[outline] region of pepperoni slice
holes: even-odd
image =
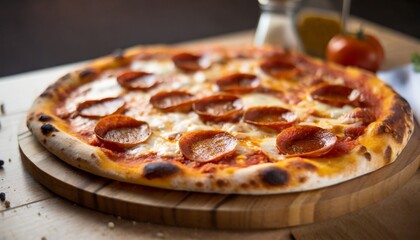
[[[156,108],[165,111],[171,111],[186,112],[190,111],[192,106],[194,95],[191,94],[183,91],[174,91],[168,92],[164,91],[156,94],[150,98],[150,103]]]
[[[279,131],[286,128],[291,126],[297,120],[297,115],[287,109],[282,108],[272,106],[274,107],[252,107],[245,111],[244,116],[244,122],[255,125],[264,129],[273,129]]]
[[[231,95],[215,95],[200,99],[193,103],[193,110],[205,121],[213,121],[217,122],[224,121],[238,121],[242,115],[243,106],[239,98],[235,96]]]
[[[324,85],[317,88],[311,92],[311,97],[315,100],[335,106],[341,106],[354,103],[359,97],[360,95],[359,91],[353,89],[349,87],[340,85]]]
[[[291,78],[297,75],[298,74],[298,70],[295,65],[291,62],[283,58],[277,57],[273,58],[271,58],[263,62],[260,66],[261,69],[267,74],[273,77],[278,78]]]
[[[237,141],[235,137],[228,133],[224,131],[216,130],[207,130],[205,131],[199,131],[188,133],[182,136],[179,140],[179,147],[181,151],[185,158],[196,161],[201,162],[207,162],[220,160],[222,158],[228,156],[234,152],[237,145]]]
[[[365,126],[349,126],[344,129],[344,137],[347,139],[355,140],[356,139],[360,136],[363,135],[366,128]]]
[[[117,80],[119,84],[123,87],[127,89],[136,90],[146,90],[151,88],[158,84],[159,80],[157,76],[153,74],[145,72],[139,71],[130,71],[123,73],[117,77]]]
[[[83,102],[78,105],[76,110],[80,116],[82,116],[88,118],[96,119],[104,117],[108,115],[119,113],[120,113],[125,110],[124,109],[125,102],[123,99],[119,98],[103,98],[105,99],[97,100],[91,100]]]
[[[151,133],[151,129],[147,122],[137,120],[133,118],[127,116],[121,115],[112,115],[99,120],[94,129],[94,132],[96,136],[106,147],[120,149],[128,148],[133,147],[145,141],[150,137]]]
[[[342,156],[348,153],[354,149],[358,144],[359,143],[355,140],[351,140],[350,138],[344,139],[342,138],[338,138],[337,141],[334,146],[327,154],[323,155],[323,158],[338,157]]]
[[[255,76],[256,75],[250,74],[237,73],[222,78],[217,80],[216,83],[218,87],[221,91],[235,92],[242,93],[250,92],[255,89],[260,85],[260,79]]]
[[[364,126],[366,126],[375,121],[376,119],[372,111],[366,108],[355,108],[355,109],[339,117],[344,122],[349,123],[362,122]]]
[[[176,67],[181,70],[189,72],[192,71],[197,71],[206,69],[211,66],[210,65],[209,63],[205,63],[202,58],[201,56],[196,55],[189,53],[181,53],[172,57],[172,60]]]
[[[324,155],[330,151],[334,146],[338,138],[330,131],[314,126],[294,126],[284,130],[278,134],[276,141],[277,147],[280,153],[286,155],[286,157],[294,157],[298,156],[305,157],[318,157]]]

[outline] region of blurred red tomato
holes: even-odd
[[[329,42],[327,46],[326,54],[327,60],[346,66],[353,66],[362,68],[370,71],[375,72],[379,69],[384,59],[384,51],[382,46],[378,40],[373,36],[368,34],[364,34],[361,30],[357,34],[340,34],[333,37]]]

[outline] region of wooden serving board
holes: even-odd
[[[265,196],[212,194],[165,190],[156,188],[140,186],[107,179],[90,174],[66,164],[43,148],[26,128],[22,127],[18,137],[19,146],[23,163],[27,170],[36,180],[55,193],[76,203],[87,207],[133,220],[173,225],[175,226],[226,229],[262,229],[277,228],[312,223],[340,216],[362,208],[381,200],[405,184],[418,169],[420,162],[420,130],[418,124],[409,143],[396,161],[374,172],[343,183],[322,189],[296,193],[269,195]]]

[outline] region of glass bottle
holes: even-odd
[[[257,45],[261,45],[268,44],[282,47],[288,49],[301,50],[300,42],[296,30],[294,20],[299,7],[303,0],[258,0],[261,8],[261,15],[258,24],[254,39],[254,43]]]

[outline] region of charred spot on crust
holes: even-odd
[[[362,154],[367,152],[367,148],[365,146],[361,146],[358,150],[358,153]]]
[[[289,180],[289,173],[286,171],[282,169],[275,167],[268,167],[270,168],[262,169],[259,173],[259,177],[261,178],[262,182],[268,185],[275,186],[281,186],[286,184]]]
[[[49,98],[54,96],[60,99],[63,99],[68,93],[68,91],[66,81],[69,81],[71,78],[71,74],[66,74],[54,83],[52,85],[48,86],[46,90],[39,96],[42,97],[49,97]]]
[[[257,186],[258,185],[256,181],[254,180],[250,180],[249,185],[253,186]]]
[[[404,139],[405,133],[407,128],[411,128],[411,110],[407,101],[403,98],[398,95],[394,97],[394,102],[390,110],[392,113],[383,121],[385,125],[381,125],[378,129],[378,134],[385,133],[391,133],[391,135],[398,143],[402,143]]]
[[[113,51],[111,55],[113,56],[115,60],[123,60],[125,56],[125,53],[123,49],[117,49]]]
[[[387,146],[384,152],[384,158],[386,162],[390,162],[391,161],[392,153],[392,148],[389,146]]]
[[[130,62],[129,56],[128,58],[124,49],[117,49],[112,52],[111,57],[113,57],[114,61],[114,62],[116,65],[117,66],[124,66],[129,64]]]
[[[298,181],[301,183],[304,183],[307,179],[307,177],[306,176],[303,176],[299,177]]]
[[[216,182],[217,186],[220,187],[224,187],[230,184],[229,183],[227,180],[223,179],[218,179]]]
[[[94,69],[88,68],[86,69],[85,69],[79,72],[79,77],[82,78],[92,77],[96,75],[96,71]]]
[[[148,163],[144,168],[143,174],[145,178],[149,179],[162,178],[172,175],[178,172],[180,169],[176,166],[170,163],[166,162],[151,162],[153,163]]]
[[[58,130],[52,125],[48,123],[47,124],[43,124],[41,127],[41,132],[45,135],[47,135],[53,132],[58,132]]]
[[[52,97],[52,93],[51,86],[49,87],[45,90],[44,89],[43,93],[41,93],[40,97]]]
[[[203,183],[201,182],[196,182],[195,186],[196,184],[196,187],[200,188],[203,187]]]
[[[310,163],[303,161],[293,161],[289,163],[289,166],[296,167],[294,168],[301,170],[299,169],[303,169],[313,171],[317,170],[317,167],[314,165]]]
[[[385,124],[380,125],[376,130],[376,133],[379,135],[386,133],[390,133],[391,131],[391,129]]]
[[[52,120],[52,117],[49,116],[44,114],[41,114],[38,118],[39,121],[43,122],[47,122]]]
[[[371,154],[368,152],[366,152],[362,155],[369,161],[371,160]]]
[[[28,119],[26,120],[30,121],[33,121],[34,117],[34,113],[33,112],[28,115]]]

